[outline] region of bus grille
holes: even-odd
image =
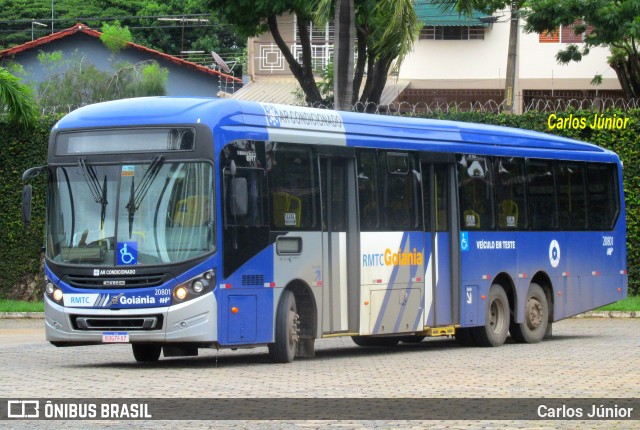
[[[263,286],[264,282],[264,275],[243,275],[242,278],[242,285],[245,286]]]
[[[136,275],[105,277],[81,276],[74,276],[68,275],[62,278],[63,281],[76,288],[94,288],[107,289],[111,288],[118,289],[139,288],[158,287],[171,279],[171,274],[151,274],[149,275]]]
[[[159,314],[157,315],[131,316],[94,316],[72,315],[71,318],[72,325],[75,330],[115,330],[142,331],[161,330],[163,323],[163,316]]]

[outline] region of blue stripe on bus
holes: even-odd
[[[411,266],[410,273],[410,278],[407,286],[407,290],[410,293],[407,295],[405,305],[402,306],[398,315],[396,322],[394,326],[394,332],[399,332],[400,324],[404,315],[406,311],[407,303],[411,302],[409,299],[413,291],[413,280],[418,269],[418,265],[414,265],[416,266]],[[414,324],[411,329],[413,330],[417,325]],[[411,247],[408,248],[411,249]]]
[[[390,299],[395,279],[401,266],[396,264],[391,274],[383,302],[377,318],[375,326],[372,334],[375,334],[379,331],[382,320]],[[401,240],[400,249],[404,249],[409,237],[409,233],[404,232]]]

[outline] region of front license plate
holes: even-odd
[[[102,339],[102,343],[129,343],[129,334],[126,332],[103,332]]]

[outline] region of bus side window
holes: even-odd
[[[497,157],[494,161],[495,182],[496,194],[496,206],[497,222],[499,230],[524,230],[527,226],[524,185],[524,160],[520,158]]]
[[[553,162],[549,160],[526,160],[527,187],[527,197],[529,213],[531,224],[533,230],[551,230],[557,227],[557,211],[554,174]]]
[[[585,230],[587,225],[585,175],[584,164],[575,162],[559,162],[557,165],[558,207],[560,228],[566,230]]]
[[[617,174],[617,165],[600,163],[592,163],[587,165],[588,197],[588,205],[589,211],[588,222],[590,230],[609,230],[613,227],[620,210]]]
[[[276,230],[303,229],[318,229],[320,224],[317,220],[316,210],[319,191],[315,178],[315,167],[310,147],[306,145],[301,145],[273,142],[268,142],[266,148],[267,166],[269,171],[270,183],[271,211],[271,227]]]
[[[485,157],[470,155],[462,155],[458,162],[458,175],[459,201],[461,217],[461,228],[464,230],[470,229],[479,230],[490,230],[494,228],[493,211],[493,187],[492,176],[490,166]]]
[[[379,156],[379,165],[381,176],[382,205],[381,209],[383,229],[390,231],[408,231],[420,228],[421,216],[418,205],[419,199],[416,175],[416,163],[414,157],[409,153],[381,152]]]
[[[360,227],[362,231],[375,231],[380,225],[378,190],[379,184],[375,150],[363,150],[358,153],[357,159],[358,167],[358,186],[360,221]]]

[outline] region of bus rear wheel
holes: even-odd
[[[158,361],[161,351],[161,345],[143,344],[132,344],[132,349],[134,357],[137,362],[154,362]]]
[[[498,284],[493,284],[490,289],[487,299],[485,322],[484,326],[472,328],[473,337],[477,346],[494,347],[502,345],[506,340],[509,330],[509,304],[507,295],[502,286]]]
[[[283,293],[277,308],[275,327],[275,343],[269,344],[269,355],[272,361],[278,363],[290,363],[294,359],[299,339],[299,317],[295,297],[291,291],[286,290]]]
[[[529,287],[525,304],[525,310],[524,321],[521,323],[511,323],[510,330],[511,336],[514,341],[521,343],[539,343],[544,337],[547,332],[549,315],[548,302],[545,293],[538,284],[532,283]]]

